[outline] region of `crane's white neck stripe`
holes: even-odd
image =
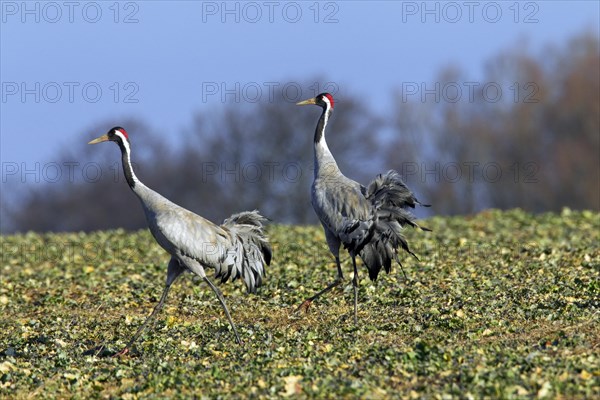
[[[116,130],[115,135],[119,136],[120,137],[126,152],[127,160],[127,165],[130,171],[132,179],[137,183],[139,182],[134,172],[132,167],[130,154],[131,154],[129,142],[126,136],[118,130]]]
[[[325,139],[325,132],[331,112],[331,108],[327,108],[324,113],[323,117],[323,121],[321,134],[318,142],[325,145],[325,148],[327,145]]]
[[[328,121],[330,114],[330,109],[327,109],[324,114],[323,116],[323,120],[322,131],[318,143],[317,141],[317,146],[321,147],[324,151],[325,154],[331,154],[326,141],[325,134],[326,129]]]
[[[124,134],[118,130],[115,130],[115,135],[119,136],[122,140],[122,141],[125,145],[129,153],[129,146],[128,141]]]

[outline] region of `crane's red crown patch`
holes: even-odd
[[[327,93],[326,92],[325,96],[325,98],[326,96],[329,101],[332,109],[333,107],[334,109],[334,100],[331,94]]]
[[[116,128],[115,129],[115,130],[121,132],[125,137],[125,138],[129,139],[128,136],[128,134],[124,128],[118,127]]]

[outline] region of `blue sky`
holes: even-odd
[[[451,64],[461,67],[474,82],[481,77],[484,62],[499,51],[522,44],[538,52],[546,44],[564,45],[566,39],[587,29],[598,33],[599,5],[598,1],[482,2],[420,2],[407,1],[289,2],[153,1],[39,2],[1,1],[0,78],[2,84],[0,126],[0,155],[3,165],[53,161],[59,149],[74,141],[86,141],[106,131],[87,132],[90,127],[109,120],[115,125],[128,118],[136,117],[174,137],[191,125],[193,111],[212,111],[225,103],[268,100],[269,88],[279,85],[290,89],[290,100],[311,97],[329,80],[341,98],[346,93],[363,95],[374,110],[386,110],[390,105],[392,91],[405,82],[431,82],[441,67]],[[325,77],[325,82],[310,82],[317,76]]]

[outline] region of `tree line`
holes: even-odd
[[[500,53],[485,63],[483,80],[471,82],[463,71],[455,67],[444,68],[432,83],[402,82],[393,94],[393,115],[381,115],[345,91],[332,117],[326,137],[343,173],[365,184],[386,169],[398,169],[420,200],[432,204],[432,214],[470,214],[486,208],[522,208],[533,212],[556,211],[565,207],[600,210],[600,60],[598,36],[584,32],[561,46],[547,47],[537,55],[517,47]],[[312,138],[319,113],[315,108],[296,108],[278,92],[274,101],[250,105],[226,104],[216,110],[195,113],[190,127],[171,144],[171,138],[135,119],[118,123],[130,132],[132,158],[138,175],[145,184],[186,208],[219,222],[235,211],[257,209],[276,222],[308,224],[317,222],[309,201],[313,170]],[[2,231],[85,231],[114,228],[137,229],[145,226],[143,213],[122,177],[119,153],[116,146],[86,146],[87,138],[58,155],[58,165],[86,164],[86,173],[71,180],[30,186],[17,182],[3,182]],[[104,121],[81,131],[101,133],[116,124]]]

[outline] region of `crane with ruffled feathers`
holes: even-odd
[[[405,224],[426,231],[430,230],[417,224],[413,215],[406,208],[413,208],[417,205],[430,206],[421,204],[403,182],[399,173],[393,170],[378,176],[366,187],[350,179],[343,175],[327,145],[325,138],[325,129],[334,108],[334,99],[330,93],[322,93],[316,97],[296,103],[299,105],[316,105],[322,108],[322,113],[318,121],[314,136],[314,180],[312,185],[311,200],[314,209],[323,227],[329,249],[335,258],[337,269],[336,280],[325,288],[303,302],[297,309],[306,308],[316,299],[342,283],[343,277],[339,256],[339,250],[342,245],[350,253],[354,272],[353,280],[354,298],[354,321],[357,325],[358,291],[358,272],[355,257],[360,257],[368,270],[370,279],[375,281],[383,268],[389,274],[394,259],[402,268],[397,251],[398,247],[415,257],[401,231]]]
[[[124,349],[117,354],[125,354],[152,321],[164,305],[171,285],[184,271],[189,271],[201,277],[216,295],[223,308],[238,343],[241,341],[222,294],[206,275],[206,269],[215,269],[215,278],[220,278],[222,282],[239,278],[243,280],[249,292],[254,293],[261,284],[265,271],[265,266],[271,262],[271,248],[262,226],[266,219],[256,211],[234,214],[219,226],[188,210],[175,204],[146,186],[136,176],[131,165],[131,147],[128,133],[122,127],[114,127],[105,134],[89,142],[90,145],[110,140],[117,144],[121,150],[124,175],[129,186],[141,202],[151,233],[160,246],[171,255],[167,270],[166,285],[158,304],[137,331]]]

